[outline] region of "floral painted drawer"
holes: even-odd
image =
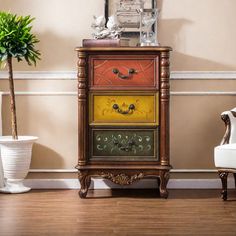
[[[155,129],[92,129],[90,133],[91,141],[91,147],[92,147],[90,155],[91,160],[118,161],[122,160],[131,161],[135,160],[138,161],[148,160],[155,161],[157,160],[158,141],[157,130]]]
[[[130,57],[118,56],[101,56],[99,57],[92,57],[91,60],[92,69],[91,74],[91,86],[95,88],[100,88],[100,87],[113,89],[117,89],[117,87],[122,87],[122,89],[135,87],[140,88],[146,87],[150,88],[151,87],[155,88],[158,87],[156,76],[156,66],[158,63],[158,58],[155,56],[148,56]]]
[[[90,124],[97,125],[108,125],[112,124],[117,126],[122,125],[158,125],[158,93],[131,93],[133,92],[126,93],[121,93],[91,93],[89,106],[90,108]]]

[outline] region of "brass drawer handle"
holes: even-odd
[[[118,104],[113,104],[112,108],[118,112],[118,113],[123,114],[129,114],[130,112],[130,115],[133,111],[134,109],[135,111],[135,105],[134,104],[130,104],[128,110],[122,111],[124,110],[120,109]]]
[[[138,72],[134,69],[132,68],[131,67],[128,71],[128,75],[124,75],[118,70],[120,69],[114,68],[113,68],[112,72],[115,74],[117,74],[119,78],[123,79],[127,79],[131,77],[133,73],[134,74]]]
[[[126,145],[123,145],[122,143],[115,139],[114,141],[113,139],[113,144],[119,148],[119,150],[128,152],[131,151],[132,151],[132,147],[136,145],[134,141],[132,139],[128,141]]]

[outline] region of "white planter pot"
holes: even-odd
[[[0,136],[0,146],[2,163],[4,174],[4,178],[6,179],[4,188],[0,188],[0,192],[11,193],[19,193],[28,192],[31,188],[24,186],[23,181],[27,175],[29,170],[31,160],[32,150],[33,143],[39,138],[31,136],[19,136],[17,140],[13,140],[11,136]]]

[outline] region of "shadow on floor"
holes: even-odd
[[[111,190],[89,190],[87,197],[88,199],[99,198],[128,198],[155,199],[153,198],[161,199],[159,193],[160,192],[156,189],[115,189]],[[169,192],[169,196],[167,200],[176,199],[209,199],[219,199],[221,202],[221,198],[220,194],[221,190],[217,189],[183,189],[173,190],[175,189],[170,189]],[[236,201],[236,191],[234,190],[229,190],[228,193],[228,201]]]

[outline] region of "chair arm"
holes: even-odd
[[[233,134],[232,131],[235,129],[236,125],[236,112],[234,107],[234,109],[230,111],[226,111],[222,113],[221,114],[221,119],[224,121],[225,125],[225,133],[221,142],[221,145],[232,143],[232,140],[229,139],[231,139]],[[233,130],[231,129],[234,128]]]

